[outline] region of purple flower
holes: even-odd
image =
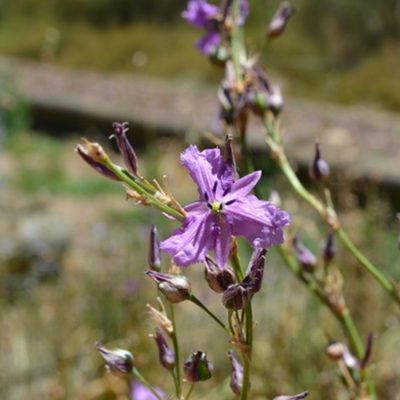
[[[181,15],[185,19],[191,24],[196,27],[201,28],[206,28],[211,20],[212,21],[219,11],[219,8],[215,5],[210,4],[204,0],[190,0],[187,5],[187,10],[183,11]]]
[[[134,400],[158,400],[157,398],[145,385],[138,381],[133,381],[131,387],[131,399]],[[161,389],[157,388],[155,388],[155,390],[160,397],[164,397],[164,393]]]
[[[185,207],[187,214],[182,226],[174,232],[172,236],[161,243],[161,249],[173,255],[174,262],[180,266],[187,266],[193,263],[204,261],[208,251],[214,251],[219,268],[224,268],[229,256],[232,235],[246,237],[254,248],[267,248],[283,242],[283,227],[289,224],[290,219],[288,214],[268,202],[260,200],[250,193],[261,177],[261,171],[256,171],[235,181],[233,170],[224,160],[219,149],[210,149],[200,152],[196,146],[190,146],[181,155],[181,163],[188,169],[191,176],[198,186],[200,199]]]
[[[220,35],[218,31],[211,31],[206,34],[196,41],[196,46],[200,52],[204,54],[204,55],[208,55],[214,52],[221,41]]]

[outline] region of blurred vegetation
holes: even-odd
[[[213,70],[202,56],[196,53],[193,44],[200,32],[184,23],[179,15],[187,2],[183,0],[150,0],[146,1],[114,0],[3,0],[0,12],[0,52],[47,61],[76,68],[91,68],[167,77],[177,79],[190,79],[202,82],[216,82],[222,74]],[[267,1],[252,2],[248,28],[250,49],[257,51],[262,47],[261,56],[269,72],[284,85],[286,93],[348,103],[360,101],[394,110],[400,110],[400,79],[398,73],[400,69],[400,0],[355,0],[350,2],[343,0],[305,0],[294,2],[298,10],[283,37],[267,44],[263,37],[268,21],[280,1]]]

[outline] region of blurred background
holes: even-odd
[[[192,45],[200,33],[179,17],[187,2],[182,0],[1,0],[0,15],[0,373],[0,399],[128,399],[128,382],[104,374],[103,364],[93,345],[96,340],[133,351],[139,367],[152,381],[168,390],[166,372],[159,367],[155,345],[148,335],[154,328],[145,311],[145,303],[155,304],[155,287],[142,276],[147,263],[149,225],[156,224],[163,239],[175,225],[155,212],[125,200],[122,187],[95,174],[72,151],[81,136],[100,141],[119,160],[107,138],[111,131],[111,120],[124,117],[132,122],[131,138],[138,151],[144,176],[159,179],[167,173],[172,191],[184,205],[195,197],[195,191],[185,172],[179,166],[178,154],[188,142],[201,136],[193,129],[208,129],[217,113],[198,123],[188,105],[176,101],[178,109],[191,118],[186,126],[163,109],[174,100],[175,87],[188,103],[202,93],[213,98],[223,71],[210,64]],[[323,110],[330,109],[328,137],[342,146],[350,135],[357,140],[350,143],[364,153],[395,147],[400,139],[400,0],[299,0],[293,2],[298,10],[283,37],[268,43],[264,37],[268,23],[279,2],[250,0],[247,43],[251,52],[259,55],[268,73],[282,85],[292,127],[303,126],[296,113],[303,113],[305,101],[311,116],[320,116],[319,128],[328,124]],[[311,399],[347,399],[324,350],[329,339],[344,339],[333,317],[308,294],[271,251],[262,295],[257,299],[256,318],[258,324],[253,387],[255,399],[268,399],[279,394],[311,390]],[[389,185],[370,179],[357,183],[337,165],[331,181],[344,223],[357,244],[391,277],[400,281],[398,231],[395,214],[399,207],[398,153],[384,154]],[[381,399],[400,399],[400,360],[392,355],[400,353],[399,317],[386,295],[357,267],[357,263],[338,248],[337,265],[341,267],[346,282],[345,291],[363,337],[375,333],[374,373]],[[197,333],[183,338],[183,357],[196,350],[206,350],[216,366],[215,378],[203,384],[193,398],[232,399],[226,380],[227,361],[224,348],[214,339],[219,328],[208,324],[190,304],[179,307],[178,324],[184,331]],[[314,253],[319,254],[327,230],[303,204],[299,203],[265,158],[258,159],[266,173],[262,188],[267,197],[271,188],[279,189],[285,207],[295,216],[291,232],[298,232]],[[201,267],[188,270],[197,294],[218,314],[223,315],[219,298],[206,288]],[[304,138],[309,150],[293,157],[303,175],[316,133],[307,127]],[[374,168],[382,158],[369,157],[371,163],[367,178],[374,176]],[[134,86],[142,88],[141,107],[136,108]],[[350,131],[341,130],[341,121],[351,119]],[[368,131],[373,118],[374,131]]]

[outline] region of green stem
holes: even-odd
[[[207,308],[199,299],[192,294],[189,300],[201,308],[212,318],[229,334],[231,333],[224,323]]]
[[[174,308],[173,304],[170,304],[170,319],[172,323],[173,327],[173,331],[171,335],[172,340],[175,354],[176,361],[175,366],[175,375],[174,373],[175,383],[176,392],[177,400],[181,398],[182,391],[181,386],[181,380],[180,361],[179,346],[177,337],[176,332],[176,325],[174,312]]]
[[[357,358],[361,359],[364,355],[364,346],[360,336],[356,327],[353,320],[349,310],[346,307],[338,316],[339,319],[351,343],[352,348],[355,352]]]
[[[143,376],[136,368],[133,368],[132,373],[135,377],[141,381],[152,393],[158,400],[164,400],[160,396]]]
[[[194,386],[196,385],[192,384],[191,384],[190,388],[185,398],[185,400],[189,400],[190,397],[194,389]]]
[[[246,318],[245,322],[246,342],[246,351],[243,355],[243,383],[241,393],[240,400],[246,400],[250,389],[250,385],[251,365],[253,345],[253,325],[252,306],[251,300],[247,302],[245,308],[245,312]]]
[[[328,208],[305,188],[296,175],[291,166],[282,147],[279,144],[279,131],[269,122],[265,122],[265,124],[268,134],[266,139],[272,153],[272,157],[276,162],[292,187],[297,194],[319,213],[322,218],[337,234],[343,244],[355,258],[359,261],[361,265],[381,286],[400,306],[400,296],[396,288],[379,270],[375,265],[371,263],[353,243],[340,225],[335,212],[332,208]]]
[[[354,256],[369,273],[373,276],[375,280],[379,282],[384,289],[392,296],[394,300],[400,304],[400,297],[398,292],[395,286],[374,266],[361,252],[354,244],[344,230],[341,228],[336,231],[339,238],[343,244]]]

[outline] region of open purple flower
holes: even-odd
[[[199,28],[206,28],[210,21],[215,18],[219,11],[218,6],[211,4],[204,0],[190,0],[187,5],[187,9],[181,13],[182,17],[188,21],[192,25]]]
[[[250,193],[261,177],[261,171],[256,171],[235,181],[232,168],[224,160],[219,149],[210,149],[200,152],[196,146],[190,146],[181,155],[181,162],[189,171],[198,188],[200,199],[185,207],[187,214],[182,226],[174,232],[172,236],[161,243],[161,249],[173,255],[174,262],[180,266],[187,266],[194,263],[204,261],[208,251],[214,251],[219,268],[224,268],[229,256],[232,236],[241,236],[246,237],[254,248],[267,248],[283,242],[283,227],[289,224],[290,219],[288,214],[268,202],[260,200]]]

